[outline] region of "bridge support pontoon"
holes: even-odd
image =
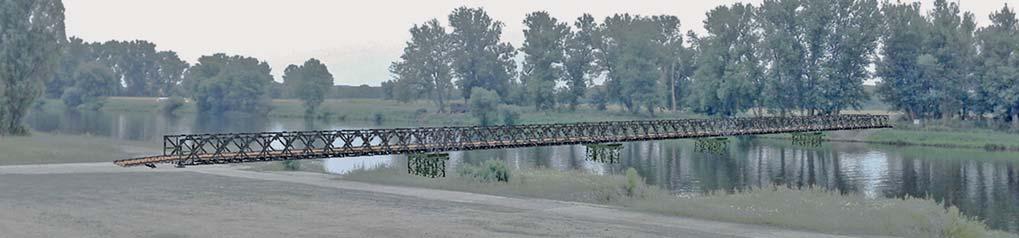
[[[611,164],[618,163],[620,158],[620,152],[623,146],[622,144],[618,143],[614,143],[610,144],[586,144],[586,156],[587,160]]]
[[[417,153],[408,155],[408,173],[420,176],[433,178],[446,176],[446,163],[449,159],[449,153]]]

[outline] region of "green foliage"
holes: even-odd
[[[484,182],[509,182],[510,178],[510,171],[505,162],[498,160],[487,160],[481,166],[465,165],[460,166],[457,171],[460,177],[472,178],[477,181]]]
[[[644,185],[643,179],[638,173],[635,168],[630,167],[626,170],[625,174],[627,183],[624,185],[625,191],[626,189],[627,196],[632,197],[638,196],[639,188]]]
[[[608,71],[605,83],[608,98],[621,104],[630,111],[634,113],[638,112],[644,106],[652,116],[655,109],[661,105],[661,90],[665,84],[661,79],[664,74],[660,72],[662,57],[663,43],[676,41],[678,32],[678,21],[672,17],[647,17],[638,15],[618,14],[611,17],[606,18],[598,32],[597,48],[601,51],[599,58],[600,67]]]
[[[28,135],[28,130],[22,125],[22,121],[34,100],[40,96],[43,90],[43,82],[51,78],[59,61],[60,47],[66,41],[64,23],[64,7],[60,0],[13,0],[0,2],[0,52],[0,135]]]
[[[1019,57],[1015,57],[1019,52],[1019,22],[1014,11],[1006,6],[990,16],[991,24],[979,30],[977,37],[980,44],[978,64],[976,74],[980,76],[981,84],[977,96],[984,104],[978,112],[990,113],[1003,121],[1010,121],[1019,126]]]
[[[302,66],[290,65],[285,69],[283,77],[285,88],[298,98],[304,102],[305,116],[313,116],[326,97],[333,85],[333,77],[324,64],[316,59],[308,59]]]
[[[501,100],[499,96],[496,92],[480,88],[474,88],[471,92],[472,97],[470,98],[469,105],[471,114],[477,119],[479,124],[483,126],[488,126],[494,124],[495,120],[497,120],[498,114],[497,110]]]
[[[520,118],[520,113],[512,109],[506,108],[502,108],[500,113],[502,117],[503,126],[504,125],[510,126],[519,124]]]
[[[269,91],[272,80],[268,63],[261,62],[254,58],[238,56],[228,56],[224,54],[216,54],[214,55],[201,57],[198,63],[189,70],[185,83],[200,112],[212,113],[239,112],[264,115],[269,111]]]
[[[80,65],[76,71],[73,78],[73,86],[66,89],[61,97],[67,107],[83,110],[97,110],[101,108],[105,102],[105,98],[113,94],[119,86],[119,83],[113,72],[106,66],[98,63],[91,62]]]
[[[563,67],[566,75],[566,82],[567,90],[563,92],[562,101],[568,104],[571,109],[575,109],[580,102],[580,99],[585,96],[588,86],[594,83],[589,83],[597,74],[595,66],[595,32],[598,28],[594,18],[589,14],[585,14],[578,18],[574,24],[576,30],[566,39],[565,46],[565,58]]]
[[[500,95],[505,96],[511,80],[516,73],[516,64],[513,60],[515,53],[514,47],[508,43],[499,42],[504,24],[494,20],[482,8],[473,8],[461,7],[454,10],[448,17],[452,30],[450,37],[452,51],[451,55],[453,70],[458,79],[456,83],[465,99],[471,99],[473,88],[477,87],[497,92]]]
[[[883,39],[882,60],[877,63],[878,74],[883,80],[878,86],[878,92],[884,101],[888,102],[895,109],[905,112],[908,118],[926,118],[930,119],[960,115],[964,116],[976,103],[970,96],[969,91],[976,91],[977,85],[970,74],[973,59],[975,55],[974,34],[975,25],[972,14],[960,15],[957,4],[939,0],[935,2],[935,7],[926,17],[922,15],[920,3],[907,4],[901,3],[896,4],[886,3],[882,9],[885,20]]]
[[[754,30],[754,6],[738,3],[731,6],[721,6],[714,9],[709,12],[704,26],[708,34],[695,40],[699,48],[699,52],[696,71],[694,75],[694,93],[691,100],[695,110],[711,115],[733,116],[760,104],[761,100],[761,91],[762,69],[760,60],[754,50],[760,37]]]
[[[428,98],[435,102],[439,112],[445,112],[447,102],[453,89],[452,79],[453,75],[451,51],[452,43],[450,36],[435,18],[422,25],[416,25],[410,29],[411,39],[406,45],[399,61],[392,63],[389,70],[395,76],[391,82],[392,88],[391,96],[400,101],[405,102],[421,98]]]
[[[301,167],[300,161],[296,160],[285,160],[280,162],[285,170],[292,171],[299,171]]]
[[[522,80],[524,84],[529,98],[537,110],[545,110],[554,108],[556,104],[555,95],[556,82],[562,80],[564,73],[558,65],[562,65],[564,61],[565,42],[570,33],[568,25],[551,16],[546,12],[539,11],[527,14],[523,22],[526,28],[524,32],[525,42],[520,49],[525,55],[522,74]]]

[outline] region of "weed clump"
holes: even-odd
[[[508,167],[503,161],[497,160],[489,160],[478,166],[467,165],[461,166],[458,170],[458,175],[462,177],[472,178],[481,182],[509,182],[510,174]]]

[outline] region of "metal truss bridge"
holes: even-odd
[[[616,142],[716,137],[767,134],[886,128],[891,128],[888,116],[876,115],[832,115],[826,116],[727,118],[723,119],[689,119],[543,124],[512,126],[430,127],[408,128],[244,133],[171,135],[163,136],[164,151],[162,155],[120,160],[113,162],[121,166],[153,166],[158,163],[172,163],[178,166],[324,158],[401,154],[433,153],[439,152],[578,144],[594,144]]]

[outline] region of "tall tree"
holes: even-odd
[[[649,17],[625,14],[618,14],[611,17],[607,17],[599,28],[597,36],[597,44],[600,67],[608,72],[605,84],[608,97],[613,101],[617,101],[630,111],[636,113],[641,107],[645,107],[652,116],[655,108],[661,104],[659,87],[660,80],[659,65],[660,61],[659,46],[654,40],[660,33],[660,26]]]
[[[240,112],[263,115],[269,111],[269,91],[273,80],[268,63],[259,60],[255,58],[239,56],[229,56],[221,53],[199,58],[198,63],[189,69],[185,81],[186,87],[191,94],[191,98],[195,101],[200,112],[205,113]]]
[[[285,69],[283,77],[284,85],[291,87],[287,90],[291,90],[293,95],[302,100],[305,110],[305,116],[312,116],[325,99],[326,94],[332,89],[334,83],[332,74],[328,70],[326,66],[316,59],[313,58],[308,60],[299,66],[295,65],[290,65]]]
[[[45,82],[46,90],[45,95],[50,98],[60,98],[65,89],[74,86],[74,75],[81,64],[88,62],[97,62],[98,57],[96,50],[100,44],[86,42],[80,38],[74,37],[70,37],[61,48],[62,50],[60,60],[51,80]]]
[[[43,82],[51,78],[59,59],[60,47],[66,39],[64,24],[64,7],[60,0],[0,0],[0,135],[23,135],[29,132],[21,123],[33,101],[43,92]]]
[[[550,16],[547,12],[540,11],[527,14],[523,22],[526,29],[523,30],[525,41],[520,49],[525,55],[523,66],[522,79],[525,85],[529,97],[537,110],[544,110],[553,108],[556,104],[555,95],[556,82],[565,77],[561,65],[564,65],[565,42],[570,32],[569,26],[565,22],[560,22],[555,18]]]
[[[957,3],[950,3],[946,0],[935,0],[934,9],[929,13],[931,24],[930,36],[927,42],[929,53],[933,58],[940,71],[932,75],[937,91],[941,93],[937,103],[940,116],[947,118],[954,116],[959,116],[964,119],[968,110],[966,105],[974,103],[968,93],[975,90],[977,85],[975,78],[971,75],[973,62],[976,52],[974,35],[976,26],[973,14],[968,12],[962,14]]]
[[[926,18],[921,15],[920,4],[886,3],[882,9],[885,19],[881,59],[877,64],[877,74],[881,79],[877,91],[881,98],[895,109],[904,111],[910,118],[929,117],[935,113],[934,107],[937,103],[937,93],[934,89],[934,81],[930,79],[931,74],[923,74],[922,71],[935,70],[934,59],[925,53],[924,43],[927,39],[930,26]],[[920,60],[924,61],[922,66]]]
[[[990,15],[991,24],[978,31],[979,51],[979,62],[977,71],[981,81],[981,87],[978,91],[980,96],[985,103],[986,112],[992,113],[1004,121],[1011,121],[1019,126],[1019,56],[1019,21],[1016,17],[1016,11],[1006,6]]]
[[[565,77],[567,89],[563,94],[563,102],[568,104],[571,109],[575,109],[579,103],[579,99],[585,95],[589,83],[595,76],[594,36],[597,25],[594,18],[589,14],[585,14],[578,18],[574,24],[575,29],[566,41],[565,46],[565,58],[563,67],[567,77]]]
[[[877,0],[847,0],[832,2],[830,12],[831,26],[825,46],[827,59],[824,63],[824,79],[820,85],[819,90],[820,99],[818,107],[823,114],[837,114],[848,108],[859,108],[861,103],[868,98],[863,87],[864,80],[872,78],[867,68],[872,65],[878,38],[881,20],[880,12]]]
[[[409,92],[396,96],[403,96],[404,101],[423,97],[427,97],[433,101],[441,112],[445,111],[447,102],[453,89],[452,80],[452,66],[450,37],[435,18],[423,24],[414,26],[410,29],[411,40],[406,43],[403,54],[398,62],[393,62],[390,67],[390,72],[394,74],[395,82]]]
[[[651,20],[658,26],[658,32],[652,40],[657,48],[658,68],[661,82],[664,90],[658,93],[664,95],[663,99],[666,101],[670,110],[677,110],[677,98],[681,98],[681,80],[685,80],[692,72],[687,65],[691,62],[683,62],[690,60],[685,56],[687,50],[683,44],[683,33],[680,28],[680,20],[674,16],[660,15],[662,16],[653,16]]]
[[[514,60],[515,50],[511,44],[500,42],[503,23],[493,20],[482,8],[473,8],[461,7],[454,10],[449,16],[449,20],[452,30],[450,37],[452,48],[453,69],[457,78],[457,85],[466,100],[470,98],[472,88],[479,87],[497,92],[501,96],[506,97],[508,85],[513,78],[516,68]]]
[[[760,50],[762,60],[767,66],[764,73],[766,79],[762,93],[763,99],[763,105],[773,112],[785,115],[796,109],[800,109],[804,104],[810,89],[806,87],[804,80],[805,73],[804,68],[806,54],[804,44],[803,24],[801,18],[802,0],[766,0],[761,5],[757,13],[758,22],[762,32]]]
[[[710,115],[733,116],[757,105],[760,93],[761,65],[755,50],[755,46],[760,36],[755,30],[754,13],[754,6],[738,3],[731,6],[720,6],[710,11],[704,23],[708,34],[697,39],[700,52],[698,58],[697,69],[694,75],[694,93],[692,99],[696,110]]]
[[[156,53],[156,61],[158,65],[158,73],[151,82],[154,85],[150,88],[154,91],[149,95],[156,96],[162,96],[164,97],[178,94],[175,90],[179,88],[180,84],[183,79],[185,72],[189,67],[188,63],[180,59],[176,52],[172,51],[161,51]]]

